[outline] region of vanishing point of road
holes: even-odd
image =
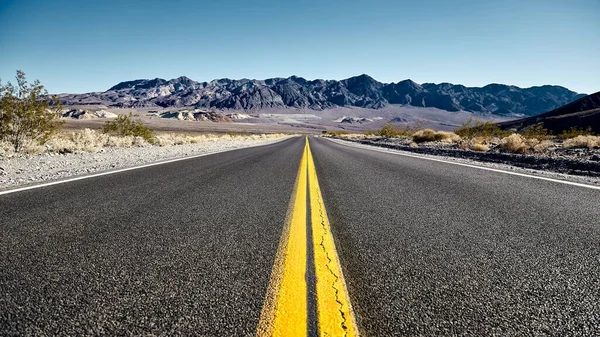
[[[0,194],[0,335],[62,336],[67,335],[344,336],[489,336],[600,336],[600,193],[598,189],[343,144],[319,137],[298,137],[263,146],[237,150],[32,189]]]

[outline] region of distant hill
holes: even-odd
[[[153,107],[186,107],[249,110],[258,110],[268,108],[306,108],[316,110],[322,110],[335,107],[358,107],[378,109],[391,104],[436,108],[448,111],[467,111],[477,113],[507,116],[532,116],[566,104],[584,96],[560,86],[544,86],[525,88],[500,84],[491,84],[480,88],[446,83],[437,84],[431,83],[418,84],[408,79],[397,83],[381,83],[366,74],[342,80],[308,80],[295,76],[287,78],[274,78],[263,80],[233,79],[220,79],[209,82],[197,82],[184,76],[170,80],[160,79],[146,79],[122,82],[105,91],[82,94],[64,94],[60,96],[63,105],[104,105],[112,107],[134,108]]]
[[[573,127],[580,128],[586,128],[591,127],[594,132],[600,133],[600,92],[583,97],[575,101],[545,113],[535,116],[497,124],[504,129],[521,129],[525,127],[542,123],[545,128],[556,134]]]

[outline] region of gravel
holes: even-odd
[[[485,153],[461,150],[449,150],[444,148],[443,145],[439,147],[432,146],[426,147],[422,145],[416,149],[388,142],[369,142],[353,140],[339,139],[339,138],[332,141],[346,143],[351,142],[353,146],[368,148],[378,147],[391,151],[395,151],[403,153],[417,154],[421,156],[446,160],[447,161],[480,166],[550,178],[563,180],[592,185],[600,186],[600,175],[594,171],[572,170],[563,170],[564,161],[579,161],[585,164],[592,165],[599,165],[593,161],[578,160],[573,158],[555,158],[550,160],[543,158],[549,161],[544,165],[538,162],[535,156],[531,156],[512,154],[500,154],[501,159],[496,161],[494,157],[499,155],[495,153]],[[523,162],[522,159],[529,159],[531,162]],[[555,165],[551,165],[554,161]]]
[[[79,176],[99,172],[129,167],[172,159],[190,156],[262,145],[279,141],[280,139],[267,138],[254,140],[233,140],[211,141],[179,145],[173,145],[161,147],[157,146],[146,146],[126,148],[114,148],[106,147],[95,153],[59,154],[50,153],[29,157],[0,158],[0,190],[24,186],[52,180],[58,180],[74,176]]]

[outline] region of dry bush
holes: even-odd
[[[569,148],[587,148],[591,149],[595,148],[600,147],[600,136],[580,135],[573,138],[565,140],[562,147]]]
[[[90,129],[85,129],[80,131],[76,131],[71,133],[58,134],[47,141],[46,146],[46,152],[65,153],[74,153],[93,152],[97,152],[105,146],[109,137],[106,135]]]
[[[10,157],[14,155],[14,145],[11,143],[7,141],[4,141],[0,140],[0,157]]]
[[[395,128],[391,125],[390,124],[386,124],[378,132],[379,136],[386,138],[395,138],[403,136],[407,136],[407,135],[403,130],[399,130]]]
[[[139,136],[109,136],[106,142],[105,146],[110,147],[125,147],[144,146],[149,144],[143,137]]]
[[[459,141],[462,138],[453,132],[449,132],[439,131],[435,134],[436,141],[437,140],[441,141],[445,143],[455,143]]]
[[[385,138],[391,138],[410,137],[422,127],[422,122],[418,122],[412,125],[407,125],[403,128],[397,129],[393,125],[389,124],[384,125],[379,131],[374,131],[375,134]]]
[[[124,147],[151,146],[152,144],[148,142],[141,136],[120,136],[110,135],[93,130],[87,129],[70,133],[59,133],[54,135],[42,145],[36,141],[29,141],[23,144],[19,153],[26,155],[35,155],[43,153],[61,153],[59,154],[72,153],[97,152],[104,147]],[[224,134],[199,134],[195,135],[177,134],[160,134],[152,141],[161,146],[176,145],[205,142],[209,141],[256,140],[278,138],[289,136],[282,134],[257,134],[241,133],[236,135]],[[8,142],[0,142],[0,157],[11,157],[15,155],[14,147],[12,143]]]
[[[485,144],[477,143],[472,143],[469,145],[469,149],[473,151],[484,152],[486,152],[490,150],[489,146]]]
[[[349,132],[344,130],[341,130],[337,131],[324,131],[323,134],[327,136],[337,137],[341,137],[341,136],[349,134]]]
[[[192,144],[204,142],[236,141],[256,140],[273,139],[285,137],[289,135],[279,133],[275,134],[255,134],[245,132],[245,133],[210,134],[194,134],[196,135],[185,134],[165,133],[156,135],[154,139],[157,145],[162,146]]]
[[[481,152],[486,152],[490,150],[490,146],[484,143],[485,139],[481,137],[476,137],[476,138],[469,140],[465,140],[459,141],[458,145],[460,149],[465,150],[469,150]]]
[[[532,146],[534,152],[538,153],[542,153],[545,152],[554,145],[554,142],[553,142],[549,140],[543,140],[538,143]]]
[[[452,132],[437,131],[437,132],[431,129],[424,129],[416,132],[412,135],[413,141],[419,143],[419,142],[440,141],[446,143],[454,143],[460,141],[460,136]]]
[[[416,132],[412,135],[412,138],[414,142],[418,143],[423,142],[427,142],[436,140],[436,133],[434,130],[430,129],[424,129]]]
[[[530,146],[526,142],[524,138],[518,134],[514,133],[509,136],[502,139],[500,146],[502,149],[508,152],[521,154],[529,152]]]

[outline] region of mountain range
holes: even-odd
[[[106,91],[81,94],[63,94],[59,96],[64,105],[104,105],[110,107],[135,108],[161,108],[184,107],[245,110],[258,110],[272,108],[302,108],[316,110],[321,110],[338,107],[356,107],[379,109],[389,105],[405,105],[419,107],[430,107],[448,111],[463,111],[504,116],[533,116],[569,103],[585,96],[559,86],[548,85],[525,88],[501,84],[490,84],[483,87],[470,87],[448,83],[416,83],[411,80],[405,80],[395,83],[382,83],[364,74],[342,80],[309,80],[295,76],[287,78],[272,78],[264,80],[248,80],[217,79],[210,82],[198,82],[184,76],[169,80],[159,78],[134,80],[119,83]]]

